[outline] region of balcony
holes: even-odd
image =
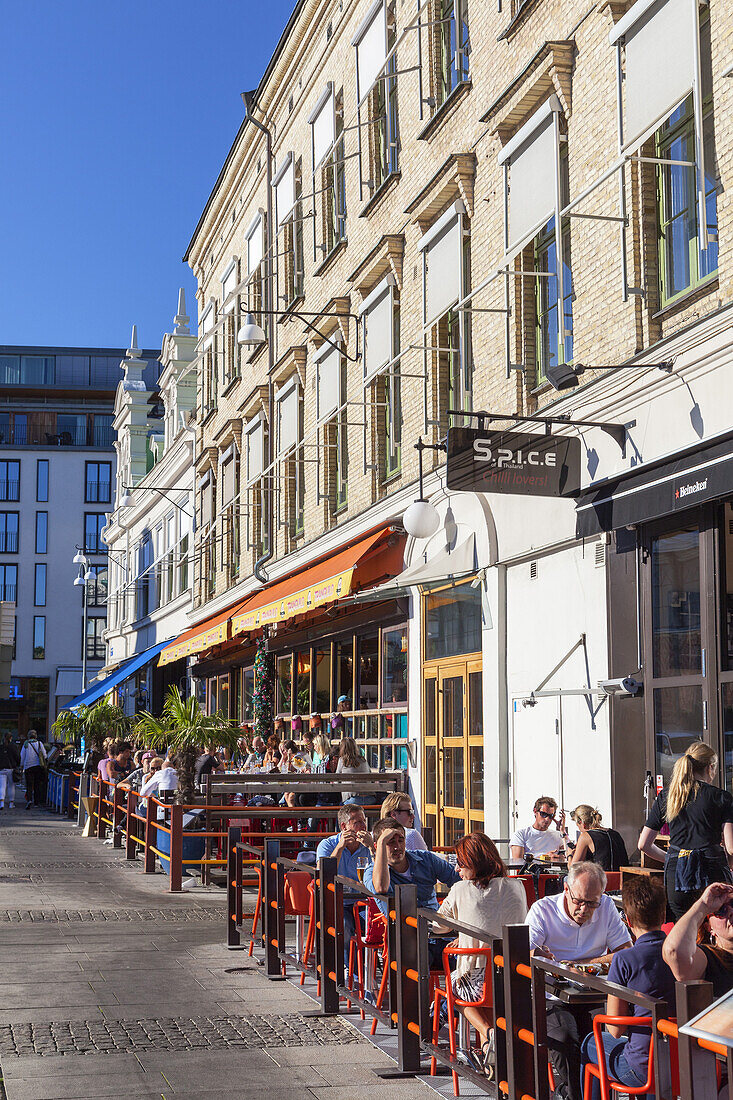
[[[0,412],[0,447],[78,447],[111,448],[116,435],[111,423],[112,417],[106,414],[25,413]]]

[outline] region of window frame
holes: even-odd
[[[34,615],[33,620],[33,634],[32,657],[35,660],[46,660],[46,614],[43,615]],[[38,645],[38,631],[40,630],[42,637],[42,642]]]
[[[106,513],[90,512],[84,512],[84,549],[88,552],[94,554],[106,554],[108,549],[101,538],[101,532],[107,524]],[[95,517],[97,518],[97,528],[95,541],[94,545],[87,545],[87,536],[89,532],[89,520]],[[99,520],[102,521],[100,525]]]
[[[19,537],[20,533],[19,520],[20,513],[15,511],[0,511],[0,553],[5,554],[15,554],[19,552]],[[15,546],[8,546],[9,536],[14,533],[8,531],[8,519],[13,516],[15,521],[14,540]]]
[[[34,564],[34,607],[45,607],[47,603],[47,584],[48,570],[47,563],[43,562],[39,562]]]
[[[20,485],[21,465],[19,460],[9,460],[0,460],[0,471],[5,471],[5,477],[0,476],[0,501],[5,502],[20,502]],[[17,472],[16,478],[10,477],[13,466]],[[12,495],[11,487],[15,486],[15,495]],[[2,488],[4,485],[4,493]]]
[[[109,503],[111,499],[111,483],[112,463],[110,462],[92,460],[85,462],[85,503]],[[106,497],[100,496],[100,487],[106,484],[107,488],[107,493]],[[90,479],[90,474],[92,466],[96,468],[96,480]],[[103,467],[106,467],[108,474],[106,482],[100,476],[103,471]],[[90,496],[90,487],[96,486],[96,497]]]
[[[2,563],[0,566],[0,598],[4,601],[17,602],[18,580],[18,565],[14,563]],[[11,582],[7,579],[10,574],[15,579]],[[12,595],[7,594],[12,590]]]
[[[46,554],[48,551],[48,511],[37,510],[35,514],[35,554]],[[43,545],[41,549],[39,543],[40,526],[43,526]],[[42,517],[44,517],[42,524],[38,524]]]
[[[50,472],[48,459],[38,459],[36,471],[36,502],[41,503],[49,503],[49,488]],[[45,495],[42,495],[43,491],[42,486],[45,482]],[[41,470],[46,471],[42,479]]]

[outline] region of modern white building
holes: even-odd
[[[120,349],[1,346],[0,351],[0,598],[16,602],[15,652],[11,670],[10,699],[0,700],[0,731],[16,734],[35,727],[43,737],[61,708],[80,691],[85,646],[89,678],[104,664],[107,592],[107,554],[101,535],[111,506],[116,464],[114,447],[113,404],[123,353]],[[79,568],[72,561],[79,548],[86,550],[91,576],[87,583],[86,635],[82,586],[73,586]],[[146,365],[145,379],[154,385],[156,362]]]

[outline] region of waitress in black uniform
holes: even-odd
[[[694,742],[675,763],[669,787],[657,796],[639,839],[638,846],[641,851],[665,863],[665,885],[669,908],[675,920],[683,916],[708,885],[717,882],[733,882],[730,867],[733,862],[733,795],[713,785],[718,767],[717,754],[703,742]],[[666,821],[669,825],[670,840],[668,856],[654,841]]]

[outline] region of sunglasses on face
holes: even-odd
[[[412,806],[406,807],[408,806],[403,806],[398,809],[398,811],[396,812],[409,814],[410,816],[414,816],[414,811]]]
[[[537,810],[538,815],[544,819],[551,819],[554,813],[545,811]]]

